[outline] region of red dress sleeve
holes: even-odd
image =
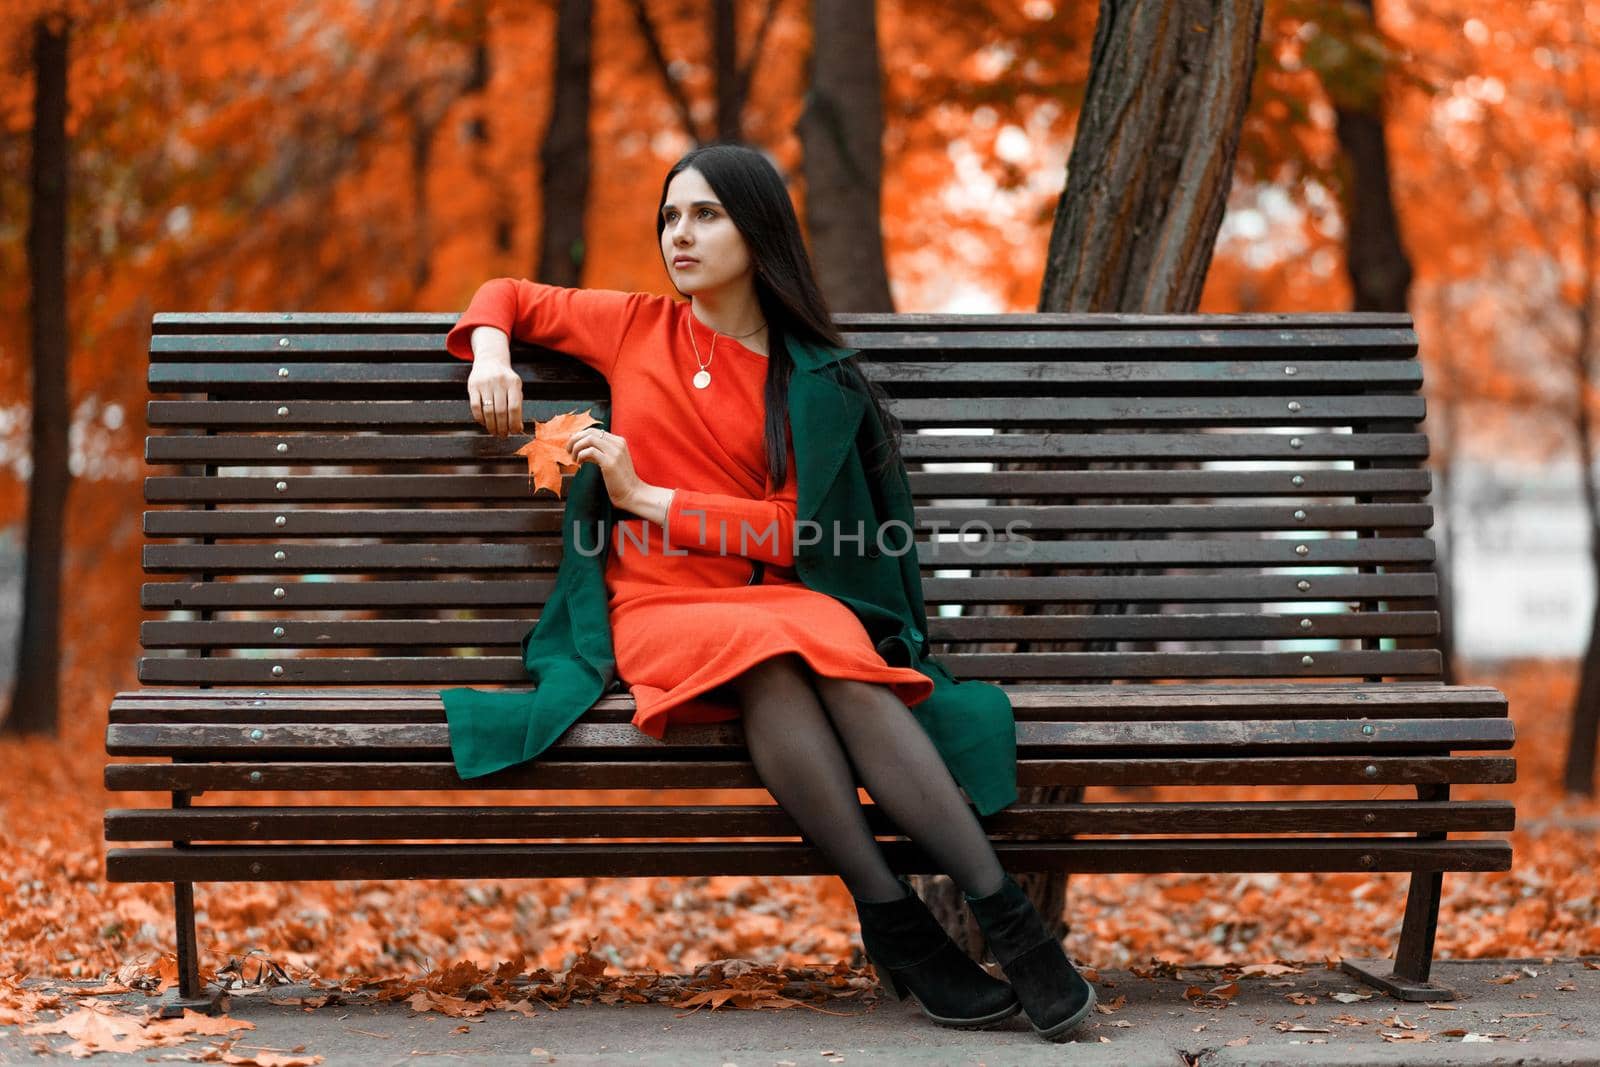
[[[783,567],[792,567],[794,559],[794,532],[797,509],[797,482],[791,445],[788,476],[783,487],[761,499],[676,488],[669,504],[666,527],[670,546],[713,555],[733,554]]]
[[[445,347],[456,358],[472,361],[471,334],[476,327],[486,325],[501,329],[515,341],[536,344],[577,358],[610,381],[627,327],[649,294],[548,285],[524,279],[507,277],[488,280],[478,289],[467,308],[446,336]]]

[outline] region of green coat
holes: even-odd
[[[796,574],[805,586],[835,597],[855,612],[887,663],[914,668],[934,681],[933,694],[910,708],[981,815],[998,811],[1017,799],[1015,725],[1010,700],[1000,686],[976,680],[958,681],[929,655],[921,576],[915,551],[898,551],[914,521],[913,503],[903,464],[895,463],[883,477],[870,477],[863,458],[875,456],[884,433],[868,396],[843,384],[832,365],[855,351],[789,341],[795,368],[789,387],[790,423],[796,459],[797,521],[809,520],[825,531],[817,544],[796,547]],[[522,641],[524,666],[537,687],[529,691],[450,689],[442,691],[454,761],[461,778],[474,778],[532,759],[551,744],[613,685],[615,667],[604,578],[606,552],[585,555],[573,546],[579,530],[582,545],[609,544],[613,509],[599,467],[585,463],[572,479],[563,517],[563,552],[554,589],[539,619]],[[830,530],[853,534],[859,522],[865,534],[865,550],[846,540],[835,553]],[[898,519],[883,535],[884,552],[874,546],[879,525]]]

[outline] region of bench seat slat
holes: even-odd
[[[1506,696],[1492,687],[1401,682],[1320,684],[1259,682],[1239,687],[1221,684],[1035,685],[1002,684],[1018,719],[1058,719],[1064,721],[1114,721],[1124,719],[1307,718],[1367,717],[1383,719],[1505,717],[1508,712]],[[442,722],[442,706],[437,689],[211,690],[151,688],[116,693],[110,709],[111,721],[233,722],[238,715],[266,715],[276,708],[290,722],[294,716],[369,715],[405,716],[381,721]],[[603,696],[586,714],[584,721],[630,721],[636,705],[630,695]]]
[[[108,810],[104,821],[107,841],[215,841],[457,839],[636,838],[702,837],[721,838],[802,836],[796,822],[776,805],[658,806],[630,805],[574,805],[570,806],[316,807],[206,807]],[[1155,835],[1229,833],[1247,825],[1252,833],[1391,833],[1508,831],[1514,827],[1514,806],[1505,801],[1286,801],[1174,803],[1093,803],[1064,807],[1019,803],[980,819],[987,833],[997,836],[1107,834]],[[866,821],[876,835],[901,835],[882,809],[865,804]]]
[[[1314,751],[1329,754],[1454,749],[1503,749],[1512,746],[1512,723],[1507,719],[1470,719],[1051,722],[1025,720],[1016,724],[1018,750],[1035,755],[1144,755],[1165,749],[1203,753],[1271,754],[1281,751]],[[190,758],[261,759],[331,752],[353,757],[369,754],[404,753],[420,759],[448,757],[448,726],[443,723],[271,723],[246,721],[233,724],[112,723],[107,729],[106,751],[115,755],[170,755]],[[658,740],[626,724],[577,722],[553,742],[542,758],[676,758],[686,749],[712,756],[745,751],[743,731],[737,723],[674,726],[667,739]]]
[[[465,845],[193,846],[182,848],[108,849],[107,878],[112,881],[229,881],[612,876],[788,875],[833,873],[833,867],[817,849],[805,844],[769,842],[709,843],[634,843],[625,848],[598,844]],[[1401,838],[1306,840],[1195,839],[1041,842],[998,842],[994,849],[1007,869],[1087,872],[1408,871],[1426,870],[1495,871],[1510,869],[1510,843],[1431,841]],[[882,842],[885,856],[897,870],[931,872],[940,869],[910,841]]]
[[[307,762],[228,764],[170,763],[113,763],[106,766],[105,783],[112,790],[252,791],[259,790],[516,790],[762,788],[762,783],[749,761],[692,759],[676,761],[608,761],[568,762],[545,760],[464,782],[451,763]],[[1504,784],[1515,781],[1515,759],[1505,756],[1297,756],[1293,757],[1036,760],[1022,757],[1018,762],[1018,785],[1119,786],[1368,785]]]

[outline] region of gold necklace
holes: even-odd
[[[690,336],[699,369],[692,379],[693,385],[698,389],[706,389],[712,380],[707,368],[712,360],[709,358],[702,362],[694,332],[693,325],[694,317],[691,312],[689,327]],[[711,343],[711,358],[714,358],[715,344],[717,333],[713,330],[713,339]]]
[[[691,341],[699,369],[692,379],[694,386],[699,389],[706,389],[711,381],[711,375],[707,369],[714,358],[715,342],[720,332],[714,329],[710,356],[702,362],[694,329],[695,315],[690,311],[688,325]],[[751,336],[767,326],[765,322],[743,335],[728,335],[737,339]]]

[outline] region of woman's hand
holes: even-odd
[[[467,388],[472,417],[492,433],[503,438],[510,433],[522,433],[522,382],[510,362],[509,338],[504,331],[488,326],[474,328],[471,339],[474,357]]]
[[[568,441],[568,450],[578,462],[593,462],[601,468],[609,498],[614,506],[633,512],[654,487],[642,481],[636,473],[626,439],[596,426],[589,426],[571,435]]]

